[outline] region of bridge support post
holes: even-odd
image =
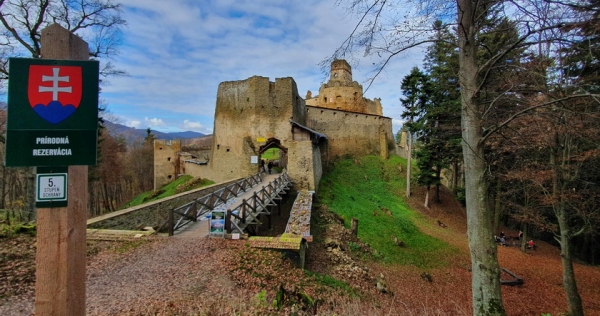
[[[169,209],[168,218],[168,236],[173,236],[174,234],[174,209],[172,208]]]
[[[232,233],[231,224],[231,219],[232,213],[231,209],[228,209],[226,214],[225,221],[225,227],[227,234],[231,234]]]
[[[273,210],[271,209],[274,207],[270,206],[266,206],[269,208],[268,223],[269,230],[273,230],[272,221],[272,214]]]

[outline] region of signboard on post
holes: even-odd
[[[42,59],[10,58],[9,65],[11,74],[9,79],[6,149],[6,167],[33,166],[96,165],[98,115],[98,85],[99,63],[94,61],[52,60]]]
[[[68,194],[67,190],[68,178],[68,167],[63,167],[45,168],[41,167],[37,169],[36,180],[36,207],[64,207],[68,205]]]
[[[225,233],[225,220],[226,212],[224,211],[212,211],[211,215],[210,224],[210,228],[209,235],[212,236],[218,236],[223,237]]]

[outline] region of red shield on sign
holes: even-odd
[[[37,65],[31,65],[29,69],[28,84],[28,99],[31,106],[38,115],[51,123],[55,124],[64,120],[74,113],[80,104],[82,95],[82,72],[81,67],[73,66]]]

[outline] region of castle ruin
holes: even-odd
[[[335,60],[331,65],[330,80],[321,86],[316,97],[309,90],[305,99],[299,96],[294,78],[276,78],[274,83],[265,77],[254,76],[245,80],[222,82],[218,87],[212,143],[208,160],[198,161],[189,158],[189,154],[179,154],[177,164],[170,160],[176,147],[173,142],[167,147],[165,141],[155,141],[155,186],[173,181],[166,176],[183,173],[220,182],[257,173],[259,169],[258,159],[269,148],[281,149],[280,166],[286,169],[297,189],[316,190],[323,171],[323,165],[345,156],[379,155],[386,158],[395,148],[391,118],[383,116],[380,99],[371,100],[364,98],[362,86],[352,79],[351,66],[344,60]]]

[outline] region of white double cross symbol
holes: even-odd
[[[69,76],[65,76],[61,77],[59,75],[60,68],[52,68],[53,72],[53,76],[48,76],[42,75],[42,82],[52,81],[52,87],[43,86],[39,86],[39,92],[52,92],[52,101],[58,101],[58,96],[59,92],[65,92],[72,93],[72,87],[58,87],[59,82],[69,82]]]

